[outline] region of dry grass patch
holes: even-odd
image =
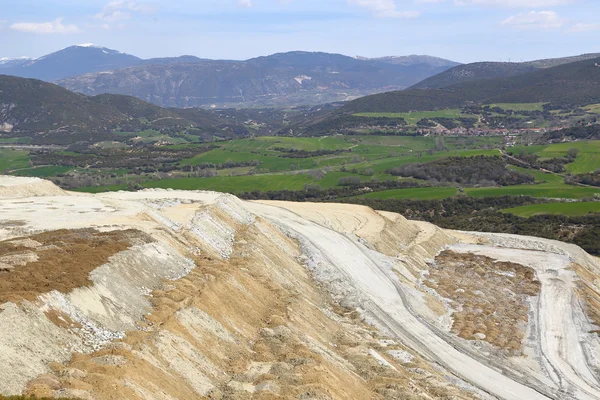
[[[539,295],[541,284],[535,277],[535,270],[519,264],[507,262],[498,262],[491,258],[472,254],[463,254],[445,250],[436,258],[429,271],[429,275],[424,283],[443,297],[452,301],[452,305],[457,311],[453,313],[452,332],[466,340],[483,340],[503,349],[515,352],[520,351],[528,318],[528,297]]]
[[[112,255],[125,250],[134,245],[153,241],[149,236],[138,230],[117,230],[103,233],[93,229],[81,229],[79,230],[62,230],[46,232],[27,237],[8,240],[0,242],[0,303],[33,300],[41,294],[56,290],[66,293],[78,287],[90,285],[89,274],[96,268],[106,263]]]
[[[0,223],[0,227],[20,227],[25,226],[27,225],[25,221],[19,220],[1,220]]]

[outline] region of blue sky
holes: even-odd
[[[243,59],[291,50],[321,51],[372,57],[390,55],[427,54],[465,62],[488,60],[499,61],[516,61],[561,56],[600,51],[600,1],[596,0],[195,0],[134,0],[2,0],[3,11],[0,15],[0,57],[40,56],[74,44],[92,43],[112,48],[145,58],[189,54],[207,58]]]

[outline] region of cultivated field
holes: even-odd
[[[500,108],[504,110],[523,111],[542,111],[544,103],[499,103],[495,104],[489,104],[490,109],[495,107]]]
[[[547,214],[573,216],[579,216],[586,215],[590,213],[600,213],[600,202],[571,202],[567,203],[557,203],[537,204],[501,210],[504,212],[524,217],[529,217],[537,215]]]
[[[433,137],[359,135],[320,137],[321,138],[264,137],[217,142],[206,145],[196,144],[182,144],[145,147],[149,151],[178,151],[198,149],[193,156],[171,161],[166,172],[152,171],[162,167],[152,162],[136,169],[116,165],[109,168],[95,166],[95,160],[100,156],[92,155],[83,163],[77,161],[81,154],[73,151],[57,151],[56,155],[71,159],[70,165],[45,165],[39,162],[39,156],[26,150],[0,149],[0,171],[14,175],[50,178],[61,184],[75,176],[81,183],[71,189],[93,193],[146,188],[167,188],[191,190],[211,190],[234,193],[280,191],[302,191],[309,187],[316,189],[343,189],[346,181],[360,182],[362,186],[370,188],[359,194],[355,192],[348,195],[353,198],[374,199],[421,199],[432,200],[464,195],[476,198],[512,195],[552,199],[556,198],[579,199],[591,198],[600,194],[600,187],[567,185],[564,181],[565,174],[545,173],[538,170],[509,166],[512,170],[535,177],[534,183],[508,186],[465,186],[450,182],[440,183],[391,175],[389,170],[409,164],[421,164],[452,157],[501,156],[502,137],[445,137],[441,140]],[[511,151],[538,155],[542,160],[566,156],[569,149],[576,148],[580,151],[574,162],[566,165],[567,173],[592,172],[600,168],[600,141],[517,147]],[[153,131],[139,133],[141,138],[152,136]],[[129,151],[126,149],[104,149],[103,151]]]
[[[600,193],[600,188],[588,187],[580,187],[563,184],[535,184],[533,185],[520,185],[500,187],[482,188],[466,188],[465,191],[469,196],[476,197],[491,197],[511,195],[512,196],[529,196],[543,198],[558,198],[577,199],[588,198]]]
[[[600,141],[583,141],[579,142],[564,143],[548,145],[540,145],[524,147],[518,146],[512,150],[517,153],[522,151],[528,154],[535,154],[544,159],[566,156],[569,149],[574,148],[579,149],[579,154],[574,162],[566,166],[567,172],[577,174],[592,172],[600,169]]]
[[[433,111],[417,111],[405,113],[360,113],[354,114],[354,116],[376,118],[403,118],[410,125],[414,125],[422,119],[439,118],[449,118],[453,119],[457,118],[466,117],[462,113],[460,109],[443,109],[445,110]]]
[[[447,198],[455,195],[458,193],[457,189],[453,187],[433,187],[431,188],[421,188],[399,189],[395,189],[370,193],[360,196],[361,198],[374,199],[419,199],[426,200]]]
[[[26,168],[29,166],[29,159],[27,155],[29,153],[26,151],[15,150],[9,149],[0,149],[0,173],[15,169]]]

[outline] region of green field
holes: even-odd
[[[369,136],[364,136],[354,135],[350,137],[351,143],[360,143],[357,147],[353,148],[353,153],[358,151],[362,146],[372,147],[380,150],[384,154],[388,154],[393,151],[398,154],[409,152],[425,152],[435,146],[435,137],[397,136],[379,136],[375,135]],[[444,141],[445,147],[450,150],[466,150],[464,149],[478,150],[487,147],[494,147],[499,148],[504,145],[504,138],[496,136],[472,137],[458,136],[445,136]]]
[[[192,158],[184,160],[179,164],[183,166],[204,164],[202,163],[222,164],[229,160],[238,163],[253,161],[259,161],[258,168],[264,172],[278,172],[301,169],[311,169],[321,166],[333,166],[351,162],[354,157],[372,158],[383,157],[385,152],[390,152],[383,146],[368,147],[360,146],[357,140],[347,140],[336,137],[310,138],[263,137],[248,139],[241,139],[218,143],[219,148],[198,155]],[[284,153],[274,150],[278,148],[311,151],[357,149],[356,153],[345,153],[309,158],[293,158],[283,157]]]
[[[281,148],[303,150],[309,151],[322,150],[329,150],[346,149],[351,147],[354,144],[342,137],[335,136],[315,138],[296,138],[284,137],[266,136],[264,137],[258,137],[250,139],[239,139],[218,143],[223,149],[238,152],[250,152],[254,151],[263,152],[275,152],[273,148]]]
[[[593,104],[583,107],[586,110],[590,113],[595,114],[600,114],[600,104]]]
[[[27,137],[23,137],[21,138],[0,138],[0,144],[4,145],[9,144],[30,144],[32,140],[32,138]]]
[[[600,168],[600,141],[583,141],[581,142],[563,143],[547,146],[543,151],[536,153],[542,157],[546,157],[565,156],[570,148],[576,148],[581,151],[574,162],[566,166],[567,171],[574,174],[592,172]]]
[[[425,152],[434,146],[434,138],[424,137],[384,137],[356,136],[344,137],[311,138],[260,137],[260,138],[235,140],[219,143],[219,148],[198,155],[180,162],[180,166],[199,165],[204,163],[221,164],[229,160],[239,163],[257,160],[260,164],[256,167],[257,175],[231,176],[249,172],[253,167],[240,167],[218,170],[219,177],[205,178],[174,178],[148,182],[144,186],[180,189],[201,189],[225,191],[235,193],[250,191],[300,190],[307,184],[316,184],[323,188],[337,187],[339,179],[348,176],[358,176],[364,184],[373,179],[399,179],[387,174],[386,170],[409,163],[422,163],[452,156],[499,155],[499,149],[481,150],[476,147],[499,145],[498,140],[482,139],[448,138],[449,150],[431,153]],[[292,148],[310,151],[351,149],[351,152],[306,158],[284,158],[277,148]],[[307,175],[310,170],[323,170],[328,171],[323,179],[317,180]],[[371,169],[373,174],[366,174]]]
[[[568,173],[578,174],[592,172],[600,168],[600,141],[582,141],[578,142],[572,142],[549,145],[523,146],[515,146],[512,151],[516,153],[523,151],[529,154],[535,154],[542,158],[565,157],[569,149],[574,148],[579,149],[580,152],[574,162],[565,166]]]
[[[512,165],[508,167],[511,168],[510,169],[524,174],[533,176],[536,183],[552,183],[560,185],[563,185],[563,177],[557,174],[549,173],[541,172],[543,171],[529,169],[518,167]]]
[[[455,119],[465,117],[462,113],[460,109],[444,109],[446,110],[432,111],[419,111],[404,113],[357,113],[353,115],[358,117],[379,118],[402,118],[406,121],[408,125],[416,125],[416,123],[422,119],[439,118],[448,118]]]
[[[448,150],[429,154],[424,153],[435,145],[432,138],[398,137],[390,137],[385,139],[358,136],[347,139],[333,138],[318,139],[314,138],[261,138],[229,141],[217,149],[211,150],[180,162],[181,166],[193,166],[205,163],[222,164],[229,160],[238,163],[253,161],[259,161],[258,169],[263,173],[313,169],[346,165],[350,168],[364,169],[373,168],[378,178],[388,169],[408,163],[421,163],[451,156],[500,155],[498,150],[488,150],[472,149],[484,145],[489,146],[500,145],[495,141],[487,139],[480,141],[471,141],[449,138]],[[279,147],[289,148],[295,144],[297,148],[309,151],[351,149],[351,152],[307,158],[293,158],[281,157],[282,153],[273,149]]]
[[[573,164],[567,165],[567,171],[574,174],[578,174],[597,171],[596,170],[600,169],[600,153],[581,153],[577,158]]]
[[[15,175],[24,176],[45,178],[47,177],[56,176],[60,174],[64,174],[72,170],[72,167],[54,166],[46,166],[44,167],[36,167],[32,168],[22,169],[15,171]]]
[[[488,104],[492,108],[498,107],[504,110],[523,111],[542,111],[544,103],[499,103],[495,104]]]
[[[288,175],[268,175],[246,176],[221,177],[201,178],[175,178],[146,182],[143,186],[150,188],[167,188],[189,190],[210,190],[233,193],[247,192],[259,190],[302,190],[306,184],[314,183],[314,180],[307,175],[303,174],[290,174]]]
[[[410,199],[433,200],[448,198],[457,194],[458,190],[452,187],[432,187],[430,188],[419,188],[397,189],[369,193],[356,197],[360,198],[375,199]]]
[[[196,137],[188,134],[187,135],[183,134],[177,137],[173,137],[155,130],[150,129],[146,130],[137,132],[115,132],[115,134],[123,136],[128,136],[137,141],[145,143],[149,143],[159,141],[175,145],[180,144],[187,144],[191,142],[196,142],[200,140]],[[108,144],[104,141],[103,145],[105,146]]]
[[[28,151],[20,150],[4,149],[0,149],[0,173],[12,171],[29,167],[30,160],[28,155]]]
[[[316,167],[316,165],[312,158],[297,158],[299,159],[278,157],[276,155],[268,156],[256,153],[242,152],[236,152],[229,150],[221,149],[217,149],[204,153],[200,154],[192,158],[183,161],[179,164],[183,166],[190,165],[197,165],[205,163],[222,164],[229,160],[238,163],[253,161],[259,161],[259,168],[271,172],[291,170],[293,165],[297,169],[307,169]]]
[[[100,193],[112,191],[126,191],[127,189],[127,185],[99,185],[101,186],[84,187],[76,189],[73,190],[79,192],[94,193]]]
[[[465,192],[470,196],[475,197],[488,197],[509,195],[518,196],[529,196],[543,198],[558,198],[579,199],[587,197],[592,197],[596,194],[600,194],[600,188],[574,186],[570,186],[565,184],[539,184],[537,185],[523,185],[499,187],[487,188],[465,188]]]
[[[557,203],[537,204],[513,208],[502,210],[502,212],[517,215],[523,217],[529,217],[544,214],[574,216],[579,216],[586,215],[590,213],[600,213],[600,202],[572,202],[570,203]]]
[[[526,154],[536,154],[540,152],[541,152],[549,146],[547,145],[537,145],[525,146],[517,145],[519,146],[514,146],[510,151],[517,154],[523,152]]]
[[[322,188],[329,188],[337,186],[340,179],[346,177],[355,176],[360,178],[362,183],[366,183],[372,179],[372,177],[368,176],[361,175],[349,172],[342,172],[335,171],[327,173],[321,180],[314,180],[312,183],[319,185]]]
[[[32,167],[27,150],[0,149],[0,171],[8,170],[17,175],[49,178],[68,173],[93,176],[96,186],[77,189],[89,192],[124,190],[139,181],[142,187],[193,190],[210,190],[235,193],[259,191],[302,190],[308,185],[315,185],[323,189],[338,188],[340,179],[347,177],[358,177],[363,186],[369,187],[372,181],[397,181],[406,179],[387,174],[390,169],[410,163],[426,163],[453,156],[468,157],[480,155],[501,155],[502,137],[444,137],[444,151],[433,151],[437,141],[431,137],[358,135],[311,138],[281,137],[262,137],[215,142],[208,144],[174,144],[163,148],[212,147],[208,151],[178,162],[168,178],[156,179],[161,175],[152,173],[134,174],[128,169],[77,168],[62,166],[48,166]],[[562,175],[521,168],[510,165],[511,169],[535,177],[535,184],[498,187],[464,187],[464,195],[475,197],[517,195],[550,198],[585,199],[600,194],[600,188],[566,185]],[[536,154],[541,158],[565,157],[570,148],[578,148],[580,152],[574,163],[566,165],[569,173],[592,172],[600,167],[600,140],[549,145],[517,147],[512,151]],[[442,186],[404,189],[392,189],[375,192],[365,192],[353,198],[376,199],[443,199],[457,195],[460,191],[455,187]],[[228,159],[241,165],[226,169],[212,169],[216,176],[206,178],[194,177],[200,170],[183,167],[205,164],[223,165]],[[344,150],[331,154],[324,154],[302,158],[290,158],[286,149],[304,150],[308,152]],[[448,117],[460,110],[444,110],[428,113],[410,113],[416,120],[433,115]],[[157,131],[140,132],[142,137],[156,137]],[[568,203],[561,203],[550,207],[559,207],[556,212],[561,213],[560,207],[577,207]],[[57,151],[59,155],[78,155],[71,151]],[[250,161],[257,161],[259,165],[242,165]],[[577,211],[567,210],[564,212],[587,212],[586,207]],[[523,210],[516,213],[539,212],[534,207],[533,211]]]

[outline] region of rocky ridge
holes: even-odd
[[[598,354],[600,341],[597,335],[600,261],[572,245],[535,238],[447,231],[426,223],[408,221],[402,216],[353,205],[242,201],[233,196],[212,192],[153,190],[92,195],[64,192],[43,180],[0,177],[0,258],[2,279],[10,284],[0,288],[11,300],[0,305],[0,393],[92,399],[265,398],[331,399],[414,398],[599,399]],[[57,248],[79,249],[100,244],[107,262],[78,259],[56,264]],[[26,292],[19,289],[19,270],[31,268]],[[503,321],[493,320],[498,314],[507,316]],[[60,292],[50,282],[60,282]]]

